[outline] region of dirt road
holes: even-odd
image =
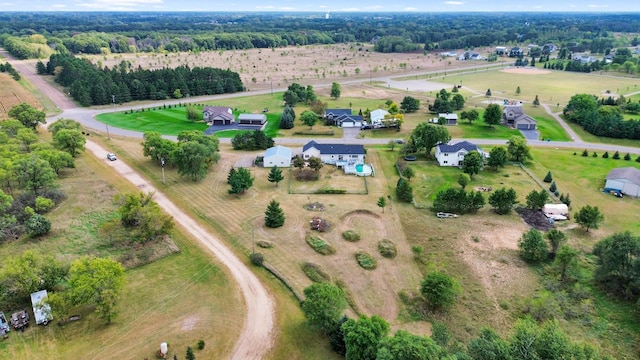
[[[263,358],[272,346],[273,340],[274,314],[274,301],[255,275],[219,240],[176,206],[161,192],[155,188],[128,165],[120,160],[114,161],[106,160],[107,150],[88,139],[85,148],[99,158],[104,158],[105,162],[122,176],[144,192],[155,192],[154,199],[166,213],[172,216],[174,221],[181,226],[210,250],[228,269],[239,285],[244,297],[247,313],[242,332],[229,358],[241,360]]]

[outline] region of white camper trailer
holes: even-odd
[[[567,204],[545,204],[542,210],[546,217],[555,220],[568,220],[569,216],[569,212]]]
[[[47,326],[48,322],[52,320],[51,309],[49,305],[42,302],[47,298],[47,290],[40,290],[42,291],[35,292],[31,294],[31,301],[32,303],[34,316],[36,321],[36,324],[40,325],[41,324]]]

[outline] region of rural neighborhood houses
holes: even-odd
[[[640,170],[632,167],[625,167],[621,168],[616,168],[611,170],[607,176],[604,190],[610,193],[611,191],[629,196],[640,197]]]
[[[225,107],[205,106],[203,109],[203,119],[207,125],[230,125],[235,122],[235,118],[230,107]]]
[[[352,164],[364,163],[365,153],[364,145],[334,144],[320,144],[314,141],[311,141],[304,145],[302,154],[304,160],[308,160],[312,157],[317,157],[321,159],[322,163],[334,165],[340,168],[347,165]]]
[[[516,105],[505,105],[503,112],[502,120],[502,124],[519,130],[536,130],[537,126],[536,120],[529,116],[524,113],[521,103]]]
[[[437,161],[440,166],[461,166],[466,154],[472,151],[476,151],[480,153],[484,159],[488,158],[489,154],[485,152],[480,148],[478,146],[467,141],[464,141],[453,144],[440,144],[436,146],[435,155]]]
[[[272,166],[281,167],[291,167],[292,150],[286,147],[278,145],[267,149],[265,153],[263,161],[264,167],[274,167]]]

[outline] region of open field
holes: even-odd
[[[11,76],[6,73],[0,73],[0,120],[8,118],[8,113],[12,107],[21,103],[27,103],[39,109],[43,109],[40,103],[32,93],[23,87],[20,83],[15,81]]]
[[[126,272],[126,285],[120,301],[120,311],[112,325],[106,326],[88,309],[77,310],[83,319],[60,327],[53,325],[45,328],[33,325],[23,333],[13,332],[8,340],[3,341],[3,355],[18,359],[39,358],[43,359],[96,358],[153,358],[162,341],[170,342],[170,352],[183,356],[187,346],[194,347],[199,339],[207,341],[205,349],[196,353],[201,358],[213,358],[231,351],[243,324],[243,308],[236,305],[242,300],[234,283],[228,281],[228,275],[190,239],[185,238],[179,228],[173,232],[173,238],[180,252]],[[104,163],[88,154],[84,154],[76,159],[76,169],[64,171],[60,184],[68,198],[48,215],[53,224],[51,236],[38,240],[26,239],[2,245],[0,255],[4,258],[28,249],[54,254],[62,259],[70,260],[83,255],[110,256],[118,258],[125,249],[113,248],[100,234],[99,226],[116,215],[112,197],[119,192],[136,192],[136,188],[113,174]]]

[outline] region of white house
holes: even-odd
[[[320,144],[314,141],[311,141],[303,146],[302,156],[305,161],[312,157],[316,157],[321,159],[322,163],[335,165],[339,168],[343,168],[344,166],[364,163],[365,153],[364,145],[334,144]]]
[[[385,116],[389,114],[389,112],[383,109],[377,109],[370,112],[370,117],[369,115],[370,120],[370,124],[375,127],[376,126],[381,126],[382,122],[385,118]]]
[[[623,168],[618,168],[612,169],[606,177],[605,190],[610,191],[616,191],[629,196],[640,197],[640,170],[633,167],[625,167]]]
[[[485,152],[480,148],[478,146],[467,141],[464,141],[453,144],[440,144],[436,146],[435,156],[440,166],[461,166],[466,154],[472,151],[476,151],[480,153],[483,158],[488,158],[489,154]]]
[[[263,165],[264,167],[269,168],[274,166],[279,167],[291,167],[292,150],[286,147],[278,145],[267,149],[264,156]]]

